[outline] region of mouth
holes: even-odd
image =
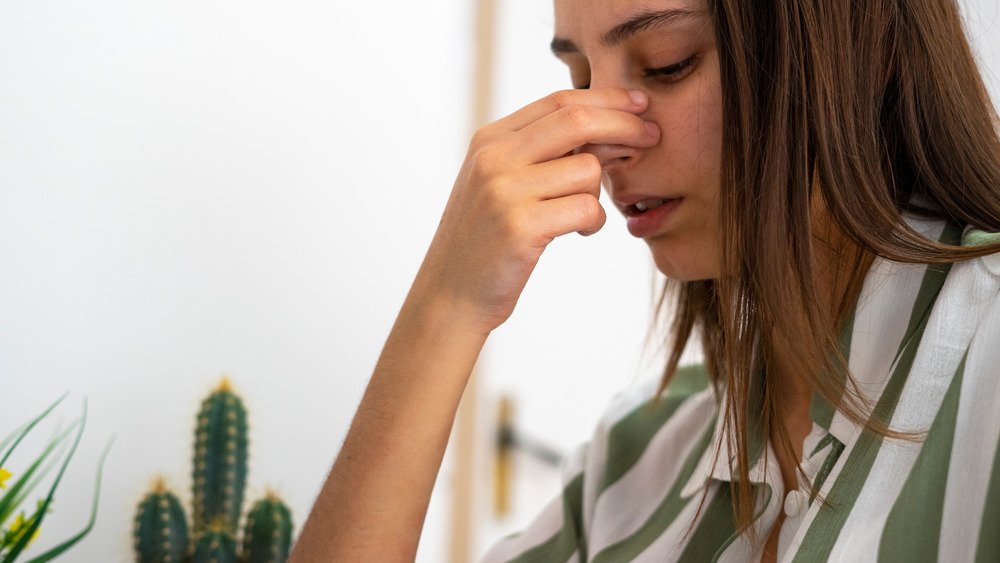
[[[630,205],[626,206],[625,211],[627,228],[632,235],[638,238],[646,238],[651,237],[662,231],[665,225],[669,223],[676,214],[677,208],[683,204],[683,197],[676,198],[656,198],[646,199]]]
[[[634,217],[642,215],[658,208],[665,204],[673,202],[683,198],[650,198],[624,207],[623,212],[626,217]]]

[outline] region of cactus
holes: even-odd
[[[198,536],[204,529],[206,524],[220,518],[229,532],[235,536],[242,508],[247,469],[247,458],[248,448],[246,411],[241,400],[233,393],[229,381],[225,378],[219,388],[203,402],[198,418],[193,473],[194,533]]]
[[[188,528],[183,509],[177,497],[167,490],[162,479],[158,479],[153,488],[140,503],[138,513],[136,517],[134,539],[138,562],[143,563],[182,563],[186,558],[189,547]]]
[[[293,528],[289,509],[272,492],[256,503],[248,515],[242,541],[238,543],[239,522],[243,503],[247,472],[248,441],[247,436],[247,413],[240,398],[234,393],[228,380],[224,378],[219,386],[202,404],[198,414],[194,449],[192,530],[189,536],[183,509],[176,497],[166,489],[161,478],[140,504],[135,526],[135,543],[138,562],[163,562],[224,563],[240,561],[265,562],[282,562],[287,560]]]
[[[241,560],[247,563],[281,563],[287,560],[291,544],[292,525],[290,511],[275,494],[269,492],[264,499],[257,501],[248,514],[242,541]]]
[[[233,534],[228,531],[228,523],[219,519],[218,524],[208,526],[205,532],[201,535],[196,544],[192,563],[237,563],[236,541]]]

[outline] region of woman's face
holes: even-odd
[[[598,155],[603,165],[603,184],[618,210],[629,217],[629,232],[647,241],[658,269],[670,278],[686,281],[718,277],[719,268],[718,205],[722,136],[722,104],[718,60],[712,24],[704,0],[555,0],[555,28],[554,53],[569,66],[574,88],[618,87],[643,90],[651,102],[641,117],[657,124],[662,132],[659,143],[651,149],[617,145],[585,145],[578,150]],[[634,205],[636,198],[682,198],[639,215]]]

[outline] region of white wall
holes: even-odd
[[[252,413],[251,496],[272,484],[287,498],[300,525],[342,440],[392,322],[433,233],[464,152],[468,128],[469,3],[463,0],[436,0],[388,5],[375,3],[234,1],[15,0],[0,3],[0,376],[0,433],[30,416],[67,389],[73,393],[65,415],[75,413],[84,395],[90,399],[91,421],[38,543],[41,548],[73,533],[85,520],[97,456],[109,435],[118,435],[108,463],[98,526],[69,558],[78,561],[129,561],[133,508],[154,474],[162,472],[187,495],[194,414],[200,400],[224,372],[230,374]],[[429,561],[443,541],[428,541]]]
[[[129,532],[135,503],[154,474],[162,473],[188,497],[192,419],[198,401],[224,372],[231,375],[251,410],[251,497],[270,484],[286,496],[300,525],[344,435],[389,328],[429,242],[465,149],[469,125],[469,0],[382,4],[242,1],[162,2],[15,0],[0,7],[0,435],[68,389],[74,393],[62,412],[67,421],[85,395],[90,400],[91,422],[37,545],[41,549],[76,531],[85,519],[97,457],[106,438],[115,433],[98,525],[68,561],[129,561]],[[497,394],[510,389],[518,394],[518,426],[566,450],[587,438],[611,394],[658,369],[654,357],[643,363],[639,352],[648,317],[651,268],[644,244],[627,236],[622,219],[611,212],[606,227],[594,237],[565,236],[549,246],[513,317],[492,336],[482,359],[478,497],[489,499],[488,427]],[[565,69],[548,54],[552,15],[548,0],[502,1],[496,117],[569,83]],[[493,522],[487,502],[477,504],[476,554],[502,534],[522,527],[558,489],[555,472],[519,458],[513,515]],[[995,99],[1000,99],[1000,41],[996,0],[963,0]],[[446,459],[417,560],[445,560],[451,468]]]

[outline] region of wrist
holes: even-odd
[[[421,329],[421,331],[436,334],[448,334],[454,337],[473,342],[480,341],[485,342],[493,328],[475,309],[458,298],[438,292],[417,291],[414,287],[408,295],[400,311],[400,319],[406,319],[408,324],[412,327]]]

